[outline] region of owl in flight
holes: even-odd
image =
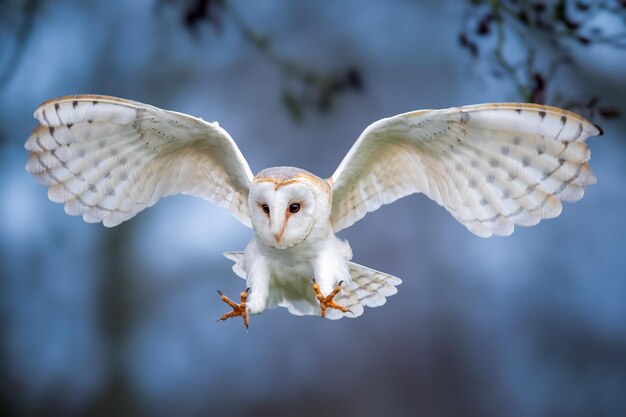
[[[478,236],[511,235],[515,225],[529,226],[561,214],[562,202],[582,199],[585,187],[596,181],[587,163],[591,154],[584,140],[602,132],[598,127],[572,112],[548,106],[512,103],[485,104],[438,110],[413,111],[376,121],[366,128],[330,178],[324,179],[295,167],[267,168],[254,175],[234,141],[217,123],[131,101],[107,96],[81,95],[49,100],[33,113],[39,124],[24,145],[30,153],[26,168],[40,182],[49,187],[48,195],[51,201],[65,204],[66,214],[81,215],[86,222],[101,222],[108,227],[116,226],[156,203],[162,197],[180,193],[204,198],[230,210],[239,221],[255,230],[255,236],[243,252],[228,252],[223,254],[234,262],[233,271],[248,282],[238,304],[221,293],[221,299],[234,309],[219,319],[241,316],[247,328],[250,316],[281,305],[297,316],[319,314],[330,319],[362,315],[364,306],[374,307],[382,305],[402,281],[396,277],[350,262],[352,254],[349,244],[334,235],[383,205],[413,193],[422,193],[443,207],[467,229]]]

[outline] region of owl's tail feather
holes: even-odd
[[[337,303],[350,309],[351,313],[342,313],[336,310],[327,311],[326,317],[330,319],[338,319],[342,317],[357,317],[363,314],[364,306],[371,307],[379,307],[386,303],[386,298],[397,293],[397,286],[403,282],[397,277],[351,262],[349,262],[351,281],[343,284],[343,289],[334,299]]]
[[[224,252],[223,255],[228,259],[229,259],[235,263],[232,267],[234,273],[242,279],[246,279],[246,273],[243,267],[244,259],[244,251],[231,251],[229,252]]]
[[[351,281],[343,283],[341,292],[334,298],[335,302],[351,310],[347,313],[343,313],[337,310],[327,310],[326,318],[337,319],[344,317],[357,317],[363,314],[364,306],[371,307],[381,306],[386,303],[386,298],[397,293],[396,286],[402,283],[401,279],[391,275],[351,262],[349,262]],[[297,303],[290,302],[290,312],[300,315],[319,314],[319,308],[311,285],[310,300],[301,300]],[[227,252],[223,255],[234,262],[233,271],[240,277],[246,279],[246,274],[243,268],[244,252]]]

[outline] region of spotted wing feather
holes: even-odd
[[[201,197],[227,208],[245,225],[251,226],[247,205],[247,196],[252,175],[247,163],[231,137],[216,123],[208,123],[200,119],[136,102],[111,97],[82,95],[65,97],[43,103],[35,112],[34,116],[40,123],[24,145],[30,153],[26,168],[38,180],[49,187],[48,195],[52,201],[65,204],[65,211],[72,215],[82,215],[86,222],[100,222],[109,227],[115,226],[154,204],[162,197],[179,193]]]
[[[582,198],[586,186],[596,182],[587,162],[591,154],[585,140],[601,132],[596,126],[577,115],[558,108],[530,104],[502,103],[410,112],[378,121],[369,126],[362,134],[329,180],[333,187],[333,209],[331,218],[335,232],[348,227],[371,211],[409,194],[421,192],[441,205],[472,232],[483,237],[512,234],[515,224],[526,226],[537,224],[541,219],[559,216],[562,208],[561,201],[576,201]]]

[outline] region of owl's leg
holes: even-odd
[[[343,281],[340,281],[335,287],[332,292],[325,296],[322,293],[319,285],[315,279],[313,279],[313,289],[315,290],[316,296],[320,304],[321,312],[321,317],[325,317],[327,307],[328,308],[336,309],[345,313],[351,311],[345,307],[334,302],[333,298],[340,292]]]
[[[230,318],[240,316],[243,318],[246,329],[248,329],[249,325],[249,317],[248,312],[246,306],[246,301],[250,288],[248,288],[244,291],[240,293],[240,303],[238,304],[233,301],[222,293],[221,291],[217,291],[223,301],[229,305],[233,310],[230,312],[222,315],[218,320],[224,321]]]

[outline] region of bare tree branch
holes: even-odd
[[[626,51],[626,1],[620,0],[592,1],[572,0],[558,0],[551,2],[508,0],[469,0],[464,19],[465,24],[459,36],[459,45],[470,52],[473,59],[480,59],[492,62],[493,74],[497,77],[506,79],[514,85],[521,100],[539,103],[548,102],[581,112],[589,117],[598,116],[606,118],[618,116],[618,111],[612,108],[600,106],[597,97],[581,103],[567,99],[566,95],[556,90],[553,82],[560,70],[575,71],[576,63],[574,51],[578,48],[598,45]],[[598,28],[593,21],[598,17],[613,17],[617,22],[614,28]]]
[[[347,92],[358,92],[365,88],[360,70],[353,65],[332,71],[324,71],[313,69],[307,64],[283,56],[277,53],[270,38],[255,31],[253,27],[249,25],[228,0],[193,0],[185,4],[187,9],[183,9],[184,23],[188,30],[195,32],[198,25],[204,21],[210,25],[219,32],[223,26],[225,17],[229,19],[240,32],[249,44],[254,48],[283,75],[286,81],[282,91],[283,103],[295,121],[303,121],[307,111],[314,110],[321,112],[329,111],[332,107],[336,97]],[[163,3],[172,3],[172,0],[159,0]]]

